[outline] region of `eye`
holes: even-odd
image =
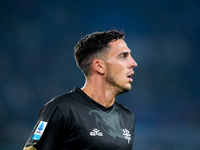
[[[121,59],[124,60],[127,58],[127,53],[123,53],[121,56]]]
[[[124,54],[123,56],[122,54],[121,59],[124,60],[125,58]]]

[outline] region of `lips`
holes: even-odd
[[[131,73],[127,76],[127,77],[130,82],[134,81],[133,80],[132,77],[134,74],[134,72],[133,72]]]

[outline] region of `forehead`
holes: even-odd
[[[127,46],[126,42],[124,40],[121,39],[111,42],[108,44],[109,48],[108,54],[119,54],[123,52],[130,52],[131,51]]]

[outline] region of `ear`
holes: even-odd
[[[103,60],[99,59],[95,59],[97,58],[93,59],[93,62],[92,67],[93,65],[93,70],[99,74],[103,75],[105,72],[105,62]]]

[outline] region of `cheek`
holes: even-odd
[[[118,73],[122,73],[124,69],[123,65],[120,63],[116,64],[115,65],[115,71]]]
[[[114,61],[116,62],[113,61],[112,65],[111,63],[107,65],[107,69],[111,70],[109,71],[113,73],[112,74],[118,78],[123,75],[124,67],[123,63],[119,62]]]
[[[116,75],[121,73],[123,70],[120,65],[116,65],[118,64],[112,66],[113,71],[112,69],[112,72],[116,74]]]
[[[124,75],[123,70],[120,66],[116,66],[116,69],[113,71],[115,78],[120,80],[124,78]]]

